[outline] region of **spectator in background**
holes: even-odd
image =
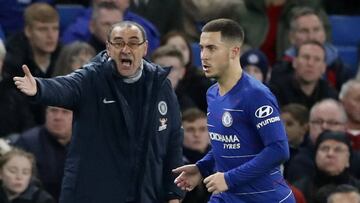
[[[195,107],[196,105],[194,102],[184,90],[179,85],[183,79],[186,71],[184,62],[182,54],[177,48],[171,45],[166,45],[160,47],[155,50],[151,57],[153,62],[160,65],[164,67],[171,67],[170,74],[166,77],[169,79],[176,94],[182,112],[183,111],[191,107]]]
[[[321,133],[316,141],[314,151],[315,149],[315,155],[313,159],[315,160],[315,165],[314,172],[312,176],[304,177],[298,181],[293,184],[302,191],[305,196],[308,203],[320,203],[325,201],[318,201],[324,198],[320,192],[322,188],[327,187],[331,185],[337,186],[343,184],[350,184],[360,190],[360,181],[353,177],[349,171],[349,167],[351,166],[350,159],[352,155],[351,143],[344,132],[335,132],[325,131]]]
[[[130,6],[129,10],[138,14],[144,17],[156,26],[160,32],[159,36],[162,36],[169,32],[173,30],[181,30],[183,25],[182,21],[183,11],[181,5],[180,0],[162,1],[164,0],[130,0]]]
[[[36,77],[50,77],[53,73],[54,67],[60,48],[58,44],[59,34],[59,15],[55,8],[45,3],[34,3],[27,7],[24,14],[25,22],[25,26],[24,31],[9,38],[6,44],[7,54],[4,62],[3,77],[11,77],[18,75],[23,75],[21,67],[23,64],[27,64],[29,68]],[[35,123],[40,124],[44,123],[44,118],[45,106],[33,104],[31,104],[31,110],[35,120]]]
[[[97,54],[92,46],[85,42],[77,41],[74,42],[64,46],[61,51],[55,65],[55,68],[53,76],[57,76],[64,75],[68,74],[81,67],[85,64],[89,62],[91,58],[92,58]]]
[[[280,80],[273,80],[270,84],[271,88],[281,106],[291,103],[298,103],[310,108],[317,102],[322,99],[329,98],[337,99],[337,91],[331,87],[327,81],[322,78],[322,76],[326,70],[325,57],[325,50],[322,44],[316,41],[306,41],[297,48],[296,56],[291,64],[294,70],[294,75],[288,75]]]
[[[159,44],[160,35],[158,30],[151,22],[144,18],[132,12],[128,8],[131,0],[92,0],[92,7],[89,7],[82,15],[77,18],[73,24],[69,25],[63,33],[61,41],[66,44],[77,40],[84,41],[89,41],[90,37],[91,37],[89,27],[90,20],[92,15],[93,9],[94,6],[102,2],[110,1],[115,3],[118,8],[122,11],[123,15],[123,20],[129,21],[133,21],[138,23],[144,27],[147,37],[148,35],[149,49],[148,54],[151,54],[153,50],[157,48]],[[120,19],[111,19],[114,20],[120,21]]]
[[[35,166],[35,159],[33,155],[29,153],[23,151],[19,149],[12,149],[1,156],[0,157],[0,202],[5,203],[53,203],[55,202],[51,196],[46,192],[34,184],[31,180],[34,175],[36,169]]]
[[[123,21],[123,12],[112,2],[108,2],[104,1],[106,2],[101,2],[95,5],[93,10],[89,24],[89,29],[91,34],[90,38],[87,42],[93,47],[95,48],[96,52],[97,53],[98,53],[106,49],[107,34],[110,27],[115,23]]]
[[[9,38],[6,44],[7,53],[4,64],[3,77],[13,77],[17,75],[22,75],[21,64],[28,64],[29,69],[33,72],[35,76],[44,77],[50,77],[53,72],[54,64],[60,49],[58,45],[59,33],[59,15],[55,8],[45,3],[34,3],[27,7],[24,14],[25,22],[25,26],[24,31]]]
[[[281,110],[281,119],[283,120],[285,127],[288,139],[290,152],[290,156],[289,160],[284,163],[284,172],[283,172],[285,179],[287,179],[288,173],[288,165],[297,154],[299,152],[299,148],[304,145],[305,135],[307,134],[309,127],[308,123],[309,117],[309,112],[307,108],[300,104],[292,103],[284,106]]]
[[[213,82],[205,77],[202,71],[192,65],[192,53],[190,45],[184,34],[180,32],[174,31],[170,32],[161,38],[160,45],[173,45],[181,51],[183,56],[186,69],[185,75],[183,79],[180,83],[178,88],[187,93],[190,97],[195,103],[197,107],[201,109],[202,111],[206,112],[207,108],[206,99],[206,92]]]
[[[33,116],[28,103],[25,97],[17,91],[15,87],[11,78],[3,78],[0,73],[0,137],[6,137],[12,134],[20,133],[29,128],[35,125],[34,117]],[[0,72],[1,72],[6,53],[5,47],[2,41],[0,39]]]
[[[246,12],[245,6],[243,0],[182,0],[181,4],[183,12],[183,30],[187,37],[191,42],[198,43],[200,35],[202,26],[208,21],[218,18],[226,18],[236,20],[240,13]]]
[[[330,131],[334,131],[345,132],[345,124],[347,120],[346,114],[344,109],[341,103],[333,99],[325,99],[318,102],[312,107],[310,111],[309,122],[309,132],[305,145],[300,148],[298,154],[289,162],[288,167],[287,180],[292,183],[293,183],[303,177],[309,176],[313,175],[314,168],[315,146],[316,141],[321,133],[326,130]],[[354,176],[359,177],[359,158],[355,153],[351,161],[352,165],[353,166],[349,169]]]
[[[308,6],[320,12],[322,18],[325,23],[325,26],[328,32],[329,24],[326,13],[323,11],[319,0],[256,0],[258,1],[250,0],[245,0],[246,12],[239,13],[238,17],[240,24],[244,27],[246,35],[246,43],[255,48],[258,48],[262,50],[268,58],[271,66],[273,66],[276,61],[281,59],[285,51],[290,45],[287,37],[289,32],[289,24],[292,13],[292,9],[298,6]]]
[[[195,163],[203,157],[209,150],[211,148],[210,143],[210,139],[208,133],[207,122],[207,118],[204,112],[199,109],[195,108],[190,108],[183,112],[182,119],[182,124],[184,131],[184,135],[183,148],[184,158],[186,163]]]
[[[359,189],[351,185],[347,184],[341,184],[343,185],[338,185],[330,194],[327,199],[327,203],[360,203],[360,196]]]
[[[281,79],[286,75],[293,74],[292,61],[296,58],[297,50],[304,42],[309,41],[316,41],[323,45],[325,50],[325,56],[326,70],[324,74],[324,77],[333,88],[339,90],[342,84],[351,77],[350,73],[343,64],[338,53],[337,49],[330,42],[326,42],[325,23],[318,12],[311,8],[305,7],[298,7],[293,9],[291,21],[289,23],[290,28],[289,37],[291,45],[284,53],[283,60],[273,67],[272,79],[277,80]]]
[[[265,84],[268,82],[269,77],[268,70],[270,69],[269,64],[267,58],[265,54],[259,50],[255,49],[251,49],[243,53],[240,58],[240,62],[243,69],[247,73]]]
[[[14,34],[24,29],[24,11],[27,7],[36,2],[41,2],[48,3],[53,5],[55,0],[3,0],[1,1],[0,12],[0,24],[3,28],[6,36],[9,37]]]
[[[348,81],[342,85],[341,90],[339,96],[339,98],[342,103],[347,114],[348,119],[346,125],[346,131],[350,138],[352,142],[352,145],[353,149],[360,152],[360,80],[354,80],[354,79]]]
[[[45,125],[35,127],[25,132],[12,144],[24,150],[33,154],[36,158],[37,162],[36,162],[39,178],[45,189],[47,191],[58,201],[59,199],[61,184],[64,172],[64,168],[67,146],[71,140],[72,128],[72,121],[73,115],[72,111],[63,108],[55,107],[47,107]]]
[[[204,156],[209,150],[211,148],[207,125],[207,118],[206,114],[199,109],[195,108],[190,108],[183,112],[182,117],[182,124],[184,131],[183,152],[184,160],[185,164],[194,164]],[[200,184],[192,191],[188,192],[182,202],[185,203],[204,203],[208,202],[211,193],[208,193],[204,184]]]

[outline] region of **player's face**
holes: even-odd
[[[200,37],[201,59],[204,72],[206,77],[213,78],[217,79],[222,77],[229,68],[230,52],[231,46],[227,43],[221,40],[221,32],[203,32]]]
[[[133,76],[137,71],[140,67],[142,58],[146,55],[147,51],[148,44],[142,35],[140,29],[135,26],[129,26],[131,27],[125,26],[127,27],[115,27],[112,31],[110,37],[109,42],[107,42],[107,50],[109,55],[116,63],[119,74],[126,77]]]
[[[338,141],[329,139],[322,142],[319,146],[316,153],[316,159],[315,159],[317,167],[321,170],[324,171],[330,175],[334,176],[339,174],[345,170],[345,168],[349,167],[350,152],[346,144],[343,143]]]
[[[321,78],[324,73],[326,69],[325,59],[325,55],[324,50],[320,47],[316,45],[312,44],[307,44],[300,47],[298,55],[294,60],[293,62],[293,66],[295,70],[295,74],[298,79],[302,82],[307,83],[312,83],[317,82]]]

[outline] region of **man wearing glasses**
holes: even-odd
[[[289,164],[288,171],[288,175],[287,179],[292,183],[304,177],[313,175],[314,170],[315,166],[314,164],[315,144],[320,134],[325,131],[345,132],[345,126],[347,119],[345,111],[342,105],[339,101],[332,99],[324,99],[313,106],[310,111],[309,126],[309,130],[308,139],[304,146],[300,148],[299,153],[293,158]],[[359,161],[356,161],[360,158],[355,153],[351,160],[351,165],[350,170],[354,176],[359,176],[360,168]],[[357,162],[359,163],[352,163]]]
[[[166,77],[169,72],[143,59],[147,52],[148,43],[144,29],[136,23],[128,21],[123,21],[112,26],[109,32],[107,42],[107,49],[99,54],[81,69],[67,76],[48,79],[33,78],[26,65],[22,66],[26,76],[14,78],[15,83],[22,92],[31,97],[36,101],[53,106],[63,106],[74,111],[73,135],[66,162],[60,202],[65,203],[100,202],[139,203],[154,203],[163,202],[176,203],[183,197],[183,193],[175,185],[171,169],[182,165],[182,133],[179,107],[170,83]]]

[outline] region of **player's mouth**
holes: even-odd
[[[207,70],[212,66],[206,65],[204,63],[203,68],[203,70],[205,71],[209,71]]]

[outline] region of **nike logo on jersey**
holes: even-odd
[[[104,104],[108,104],[115,103],[115,101],[113,100],[108,100],[105,98],[104,97],[103,102]]]

